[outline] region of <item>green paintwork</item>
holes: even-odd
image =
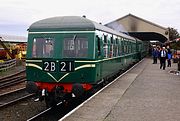
[[[32,81],[50,82],[55,83],[88,83],[95,84],[103,79],[120,70],[126,68],[130,64],[136,62],[145,56],[146,50],[143,50],[143,42],[128,36],[121,33],[118,33],[106,27],[96,23],[89,20],[84,20],[84,18],[80,18],[80,21],[85,21],[83,27],[81,22],[77,23],[79,17],[74,19],[76,23],[73,24],[68,17],[68,22],[71,22],[71,24],[66,29],[67,21],[65,25],[58,25],[58,18],[56,20],[50,19],[39,21],[35,23],[29,28],[27,53],[26,68],[27,80]],[[63,58],[62,54],[63,42],[62,40],[66,37],[69,36],[73,37],[75,35],[82,37],[87,37],[88,41],[88,54],[87,58]],[[33,58],[32,55],[33,38],[54,38],[55,42],[53,58]],[[44,60],[49,62],[53,61],[57,63],[57,65],[59,61],[73,61],[75,70],[72,72],[51,72],[43,71],[43,64]],[[115,57],[111,57],[105,58],[104,55],[104,48],[103,50],[104,38],[103,40],[104,35],[108,35],[107,43],[108,47],[108,51],[110,51],[111,42],[112,40],[114,45],[116,44],[119,49],[118,53]],[[99,38],[100,48],[100,54],[98,54],[98,42],[97,35]],[[54,24],[53,27],[49,25],[46,27],[47,23],[52,24],[55,20],[57,25]],[[113,40],[109,38],[113,36]],[[57,66],[57,70],[59,70],[59,66]],[[85,28],[88,26],[88,29]],[[116,42],[117,38],[117,44]]]

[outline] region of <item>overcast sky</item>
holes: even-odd
[[[27,36],[27,30],[30,25],[34,22],[45,18],[57,16],[79,16],[86,15],[87,18],[97,22],[100,22],[104,24],[108,23],[114,20],[124,16],[130,13],[134,15],[152,22],[164,27],[172,27],[176,29],[180,32],[180,0],[169,0],[171,1],[163,0],[0,0],[0,34],[11,34],[16,35]]]

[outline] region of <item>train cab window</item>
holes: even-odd
[[[64,38],[64,45],[63,54],[63,58],[87,58],[88,56],[88,39],[86,38],[78,37],[75,35],[74,37],[68,38]]]
[[[54,49],[54,39],[52,38],[34,38],[33,43],[32,57],[35,58],[51,58],[53,57]]]
[[[104,58],[108,58],[108,47],[107,36],[104,35],[104,42],[103,46],[104,52]]]

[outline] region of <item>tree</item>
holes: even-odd
[[[176,29],[169,27],[168,28],[169,36],[169,40],[172,41],[177,38],[178,38],[179,34],[177,30],[178,29]]]
[[[170,44],[171,48],[176,50],[180,50],[180,41],[175,42],[177,41],[175,41]]]

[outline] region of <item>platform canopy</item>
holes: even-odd
[[[27,37],[22,36],[8,35],[0,34],[0,38],[2,38],[2,41],[6,43],[6,42],[15,43],[26,43],[27,41]]]
[[[161,26],[146,20],[131,14],[129,14],[123,17],[113,21],[105,25],[107,26],[114,29],[118,31],[124,32],[126,33],[127,31],[130,35],[138,38],[145,41],[155,40],[159,41],[163,43],[167,41],[169,38],[168,28],[164,27]],[[119,30],[120,27],[117,26],[123,26],[125,30],[125,32],[123,29]]]

